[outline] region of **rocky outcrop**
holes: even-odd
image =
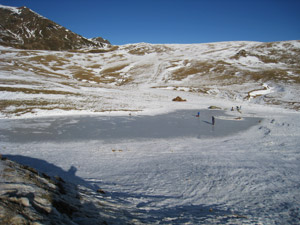
[[[108,44],[109,42],[103,39],[97,38],[96,41],[89,40],[42,16],[25,7],[15,8],[17,7],[9,7],[0,5],[0,43],[1,45],[24,49],[47,50],[71,50],[84,48],[88,47],[93,48],[101,48]]]
[[[116,221],[111,218],[105,218],[106,209],[105,208],[105,202],[101,200],[96,196],[102,194],[87,189],[81,190],[74,184],[66,182],[61,177],[52,178],[43,173],[41,174],[35,169],[12,161],[5,158],[0,155],[0,225],[9,224],[73,224],[105,224]],[[111,215],[114,209],[108,209]]]
[[[110,45],[112,44],[107,40],[101,37],[98,37],[90,39],[92,41],[99,44],[104,44],[102,43]]]
[[[177,96],[177,97],[172,100],[172,101],[179,102],[185,102],[186,100],[187,99],[183,99],[179,96]]]

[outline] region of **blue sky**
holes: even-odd
[[[118,45],[130,43],[144,42],[153,43],[202,43],[222,41],[238,41],[242,40],[251,41],[261,41],[266,42],[288,40],[300,40],[300,0],[50,0],[0,0],[0,4],[14,6],[26,6],[59,24],[83,36],[88,38],[100,36],[107,39],[113,44]]]

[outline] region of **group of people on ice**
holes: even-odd
[[[212,116],[212,120],[211,124],[214,125],[215,125],[215,118],[216,117]],[[200,117],[200,112],[198,112],[196,116],[196,117]]]
[[[236,112],[237,110],[240,114],[241,112],[242,106],[236,106],[235,109],[236,107]],[[211,118],[211,124],[214,125],[215,125],[215,118],[213,115]],[[196,117],[200,117],[200,112],[198,112],[196,116]],[[234,107],[233,108],[232,106],[231,111],[234,111]]]
[[[242,106],[236,106],[236,110],[241,113]],[[231,111],[234,111],[234,107],[233,108],[232,106]]]

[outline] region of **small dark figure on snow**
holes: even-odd
[[[216,117],[212,116],[212,125],[215,125],[215,118]]]

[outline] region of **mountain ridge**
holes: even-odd
[[[9,46],[22,49],[41,50],[71,50],[85,48],[103,48],[111,44],[107,41],[101,38],[90,40],[81,36],[58,24],[44,17],[24,6],[20,7],[12,7],[0,5],[0,45]]]

